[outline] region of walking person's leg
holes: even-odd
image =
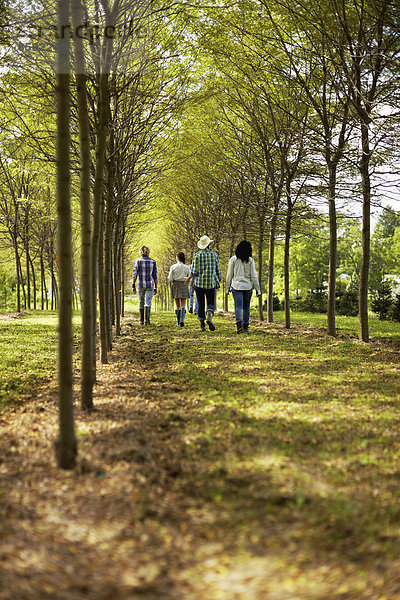
[[[197,303],[198,301],[198,311],[197,313],[200,324],[202,330],[205,330],[205,321],[206,317],[205,312],[205,289],[201,288],[199,288],[195,286],[196,298]]]
[[[189,312],[192,313],[193,313],[194,295],[194,288],[191,284],[189,287]]]
[[[181,313],[180,298],[175,298],[175,302],[176,306],[175,312],[177,320],[177,321],[176,325],[179,326],[180,325],[181,317]]]
[[[146,288],[145,293],[145,323],[146,325],[150,325],[150,316],[152,300],[154,293],[154,292],[153,288]]]
[[[215,302],[216,292],[215,288],[211,288],[205,290],[207,301],[207,307],[206,322],[209,327],[210,331],[215,331],[215,326],[212,321],[215,309]]]
[[[232,292],[234,300],[235,310],[235,317],[237,329],[237,334],[243,333],[243,307],[244,299],[243,292],[239,290],[236,290],[232,288]]]
[[[186,313],[186,298],[180,298],[180,326],[183,327]]]
[[[245,290],[243,294],[243,328],[246,333],[250,332],[249,331],[250,308],[250,304],[252,295],[252,290]]]
[[[144,314],[145,292],[145,288],[139,288],[138,291],[139,305],[140,325],[144,325]]]

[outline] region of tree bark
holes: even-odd
[[[275,247],[276,229],[278,213],[278,202],[275,202],[272,215],[270,227],[269,247],[268,268],[268,278],[267,301],[267,323],[273,323],[273,297],[274,259]]]
[[[73,382],[72,361],[72,253],[70,189],[70,84],[69,61],[69,36],[63,35],[58,42],[57,81],[57,197],[58,232],[59,275],[60,288],[59,305],[58,344],[58,389],[59,411],[59,436],[56,442],[56,455],[59,467],[65,469],[71,469],[75,466],[77,447],[74,426],[72,386]],[[58,0],[59,31],[63,31],[65,26],[69,23],[70,4],[69,0]]]
[[[328,281],[328,296],[327,319],[327,334],[336,337],[335,314],[336,288],[337,249],[337,227],[336,204],[336,165],[328,165],[329,171],[329,188],[328,192],[329,214],[330,242],[329,270]]]
[[[290,297],[290,242],[291,236],[292,214],[292,204],[290,194],[290,189],[287,192],[287,210],[285,228],[284,264],[284,291],[285,313],[285,328],[290,330],[291,324]]]
[[[369,136],[369,128],[368,124],[364,119],[361,123],[362,153],[362,157],[360,163],[360,170],[362,182],[363,200],[362,242],[362,253],[360,273],[359,308],[359,337],[362,342],[369,342],[368,302],[368,286],[370,255],[370,216],[371,194],[371,186],[369,170],[370,153]]]
[[[258,275],[260,286],[260,290],[262,291],[262,286],[263,264],[263,253],[264,231],[263,227],[261,225],[259,233],[258,256]],[[263,296],[261,292],[261,294],[258,299],[258,304],[259,320],[262,321],[264,320],[263,307]]]
[[[80,291],[82,312],[82,339],[81,362],[81,405],[85,410],[93,408],[93,386],[94,378],[92,370],[92,344],[93,340],[92,336],[93,324],[95,320],[92,292],[91,233],[90,197],[91,189],[90,175],[91,165],[89,123],[87,92],[87,77],[83,43],[81,37],[74,35],[75,67],[77,90],[80,153],[81,166],[80,173],[80,211],[81,233],[81,287]],[[83,14],[81,0],[72,0],[72,17],[74,32],[83,22]]]

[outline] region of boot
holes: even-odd
[[[205,322],[206,321],[202,320],[201,319],[200,324],[201,331],[205,331],[204,332],[206,331]]]
[[[140,325],[144,325],[144,308],[139,308],[140,321]]]
[[[176,315],[177,321],[176,325],[178,326],[180,325],[181,317],[181,309],[175,309],[175,313]]]
[[[242,322],[236,322],[237,330],[237,334],[241,334],[244,333],[244,329],[243,324]]]
[[[150,317],[151,307],[147,307],[146,305],[145,310],[145,323],[146,325],[150,325]]]
[[[250,334],[249,333],[249,324],[243,324],[243,329],[244,333]]]
[[[180,325],[182,327],[184,327],[184,322],[185,318],[186,310],[185,308],[181,308]]]
[[[215,331],[215,327],[212,321],[213,314],[211,310],[207,310],[206,318],[206,322],[209,327],[210,331]]]

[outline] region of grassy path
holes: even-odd
[[[174,327],[172,314],[154,314],[152,327],[139,328],[136,316],[128,316],[109,363],[100,368],[96,402],[99,411],[89,416],[76,411],[80,456],[79,468],[73,473],[58,472],[50,452],[58,422],[53,389],[42,400],[2,414],[3,451],[0,517],[4,517],[0,555],[0,599],[113,600],[160,599],[181,600],[396,600],[400,599],[399,374],[400,355],[396,340],[361,345],[344,336],[336,340],[297,324],[290,333],[279,326],[254,325],[249,336],[236,336],[232,319],[216,317],[217,332],[202,335],[194,318],[189,315],[184,329]]]

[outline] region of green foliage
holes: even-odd
[[[371,303],[371,307],[373,311],[379,315],[379,319],[383,320],[387,319],[393,302],[392,287],[390,281],[381,281],[377,289],[374,297]]]
[[[389,318],[394,321],[400,322],[400,294],[397,294],[391,305],[389,312]]]
[[[338,285],[336,304],[336,310],[337,314],[341,315],[350,316],[355,316],[358,314],[359,306],[359,290],[358,281],[354,280],[342,291]]]
[[[325,313],[327,310],[327,294],[326,290],[322,289],[317,289],[315,290],[309,290],[305,298],[299,300],[296,304],[296,309],[302,312],[321,313]]]

